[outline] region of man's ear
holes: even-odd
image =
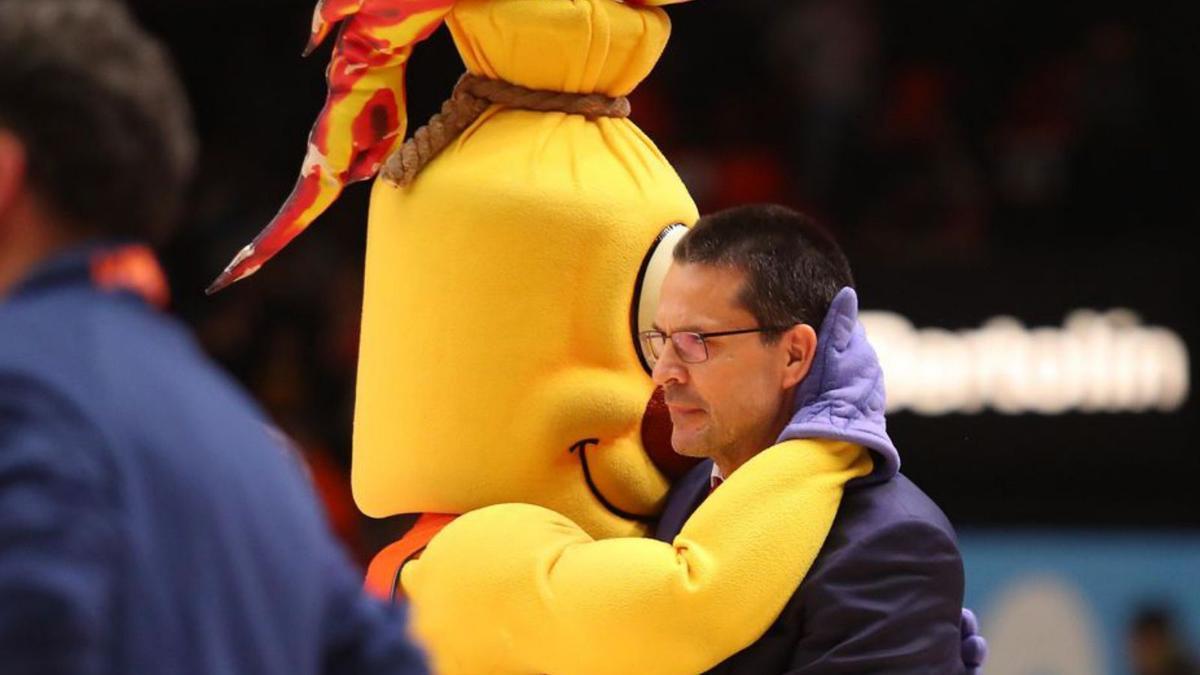
[[[790,388],[800,383],[807,375],[812,365],[815,356],[817,345],[817,337],[814,329],[807,324],[797,324],[784,333],[780,339],[784,346],[787,359],[783,376],[783,388]]]
[[[13,211],[27,181],[27,158],[24,144],[12,133],[0,127],[0,223],[6,222],[8,213]]]

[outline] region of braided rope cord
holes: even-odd
[[[467,73],[460,78],[451,96],[443,105],[440,112],[436,114],[396,151],[390,156],[382,170],[382,177],[397,186],[403,187],[411,184],[419,172],[493,104],[513,108],[544,112],[559,112],[582,115],[592,120],[604,117],[625,118],[630,115],[630,103],[626,97],[611,98],[600,94],[581,94],[531,89],[505,81],[486,78]]]

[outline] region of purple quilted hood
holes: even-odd
[[[832,302],[819,330],[817,352],[810,371],[797,389],[795,414],[780,435],[779,441],[807,438],[824,438],[852,442],[872,450],[875,465],[872,473],[854,482],[880,482],[892,478],[900,468],[899,455],[886,431],[885,410],[885,391],[881,366],[858,318],[858,301],[854,289],[844,287]]]

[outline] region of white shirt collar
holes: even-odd
[[[725,477],[714,460],[710,478],[710,487],[715,488],[725,480]]]

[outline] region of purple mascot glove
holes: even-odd
[[[961,653],[968,675],[980,675],[982,666],[987,657],[987,643],[983,636],[979,634],[978,620],[975,615],[970,609],[963,608],[960,623],[962,640],[961,645]]]

